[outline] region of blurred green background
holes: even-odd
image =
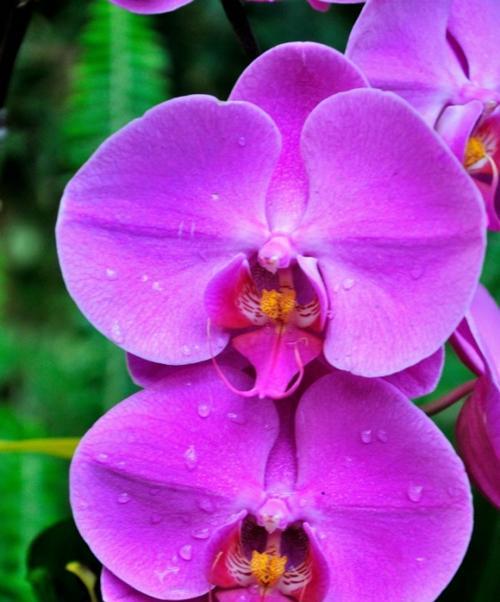
[[[176,94],[203,93],[226,97],[235,79],[248,62],[229,26],[218,0],[199,0],[175,13],[151,17],[136,16],[114,7],[105,0],[40,0],[18,58],[7,104],[9,129],[0,142],[0,229],[0,440],[44,436],[80,436],[108,408],[135,390],[125,370],[123,354],[99,334],[82,317],[66,293],[57,264],[53,232],[59,200],[66,181],[105,137],[152,105]],[[24,602],[35,600],[26,576],[26,555],[30,541],[43,529],[69,515],[67,488],[67,461],[28,454],[0,454],[0,602]],[[352,6],[333,6],[327,14],[314,13],[304,0],[289,0],[283,3],[248,6],[249,17],[262,50],[289,40],[315,40],[343,50],[350,29],[359,9]],[[500,600],[500,522],[497,513],[477,495],[475,534],[464,564],[440,601],[495,602]],[[491,237],[483,280],[499,300],[500,296],[500,236]],[[449,352],[444,378],[435,397],[471,377]],[[450,438],[457,408],[451,408],[436,419]]]

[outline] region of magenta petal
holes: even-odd
[[[328,600],[375,602],[433,601],[450,580],[462,560],[471,534],[472,510],[470,490],[462,464],[450,444],[429,418],[393,387],[379,379],[363,379],[344,373],[325,377],[309,388],[299,404],[296,421],[297,455],[299,461],[297,491],[306,500],[304,517],[315,530],[325,556],[329,559],[330,585]]]
[[[333,319],[329,321],[325,345],[325,357],[336,367],[366,376],[382,376],[403,370],[435,352],[453,332],[471,301],[478,279],[484,253],[485,217],[479,192],[465,171],[438,137],[405,102],[394,95],[374,90],[355,90],[327,98],[312,113],[304,127],[302,146],[312,190],[303,222],[293,238],[299,253],[316,257],[329,295]]]
[[[278,46],[263,54],[244,71],[231,93],[230,99],[248,101],[257,105],[269,114],[277,125],[282,135],[283,149],[268,193],[267,214],[271,228],[285,228],[295,226],[307,202],[308,182],[300,152],[299,144],[302,127],[308,115],[320,101],[338,92],[368,85],[364,77],[355,66],[337,51],[322,44],[294,42]]]
[[[460,87],[468,81],[446,39],[447,24],[452,0],[409,0],[399,1],[371,0],[365,6],[351,32],[346,51],[347,56],[361,67],[374,87],[395,92],[407,100],[433,125],[441,110],[456,94]]]
[[[468,141],[483,111],[483,103],[477,100],[473,100],[463,105],[451,105],[445,108],[436,125],[436,129],[445,140],[452,151],[459,161],[463,163],[466,149]]]
[[[261,500],[266,462],[278,432],[278,420],[275,408],[270,401],[244,399],[229,392],[211,366],[186,368],[166,379],[164,388],[140,392],[115,407],[96,423],[81,441],[71,467],[71,502],[77,526],[99,560],[120,579],[135,589],[149,596],[174,600],[194,597],[207,592],[209,587],[206,577],[210,539],[220,528],[238,519],[242,510],[255,508]],[[244,388],[248,380],[237,372],[230,374],[231,380]]]
[[[395,374],[384,377],[385,380],[398,388],[407,398],[414,399],[426,395],[434,391],[440,379],[443,369],[445,356],[443,346],[435,353],[415,365]]]
[[[206,315],[203,298],[205,288],[213,273],[224,267],[236,255],[258,249],[268,236],[265,214],[265,195],[280,148],[279,134],[268,116],[257,107],[243,102],[222,103],[211,97],[193,96],[169,101],[151,110],[142,118],[134,121],[108,140],[70,182],[66,189],[59,217],[57,232],[60,259],[67,286],[83,312],[96,327],[128,351],[152,361],[175,364],[191,363],[209,358],[206,331]],[[218,352],[228,338],[221,334]],[[245,147],[239,144],[241,137],[245,137]]]
[[[101,590],[104,602],[158,602],[165,599],[154,598],[141,593],[134,589],[118,578],[105,568],[104,567],[101,576]],[[204,599],[203,598],[199,598],[200,602]]]
[[[466,57],[468,66],[470,79],[481,86],[497,90],[500,85],[500,77],[497,58],[500,53],[500,3],[496,0],[453,0],[449,25],[449,30],[460,45]]]
[[[191,2],[193,0],[110,0],[111,2],[132,12],[143,14],[153,14],[157,13],[170,12]]]
[[[320,355],[322,350],[322,340],[306,331],[290,325],[285,326],[283,332],[278,332],[280,326],[268,325],[238,336],[232,339],[233,347],[249,360],[255,368],[256,372],[255,391],[261,397],[279,398],[284,396],[285,392],[290,393],[289,386],[291,381],[295,375],[299,374],[303,367]],[[299,375],[300,380],[303,375]]]
[[[459,448],[469,473],[477,486],[482,492],[496,507],[500,508],[500,392],[498,384],[486,377],[482,377],[477,383],[471,396],[465,403],[459,415],[456,432]]]
[[[290,602],[290,598],[278,592],[274,592],[266,593],[265,597],[263,598],[262,594],[253,589],[239,588],[237,589],[217,592],[215,597],[218,602]]]

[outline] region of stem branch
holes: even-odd
[[[246,14],[243,4],[241,0],[220,0],[225,13],[248,58],[252,60],[256,58],[259,54],[259,48]]]
[[[443,396],[422,406],[421,409],[429,416],[435,415],[449,407],[470,393],[473,389],[478,379],[473,379],[462,384]]]

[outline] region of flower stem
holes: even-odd
[[[259,54],[259,48],[246,14],[242,0],[220,0],[225,13],[248,58],[252,60],[256,58]]]
[[[3,0],[0,3],[0,108],[1,116],[0,131],[4,128],[5,113],[4,108],[15,62],[18,52],[23,40],[29,24],[33,10],[33,4],[32,0]]]
[[[473,379],[462,384],[441,397],[420,407],[429,416],[434,415],[446,409],[470,393],[473,389],[478,379]]]

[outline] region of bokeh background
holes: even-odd
[[[248,61],[230,27],[218,0],[198,0],[174,13],[150,17],[132,15],[103,0],[39,0],[17,60],[7,102],[9,128],[0,132],[0,439],[58,436],[81,436],[102,413],[135,390],[126,372],[123,353],[102,337],[82,317],[66,293],[58,268],[53,232],[61,192],[67,180],[109,134],[156,103],[175,95],[205,93],[224,98]],[[68,462],[37,454],[0,454],[0,602],[52,602],[53,593],[35,595],[27,577],[26,558],[31,541],[46,528],[70,515],[67,491]],[[313,11],[304,0],[288,0],[279,3],[248,5],[247,12],[262,50],[289,40],[315,40],[343,50],[351,27],[359,10],[356,6],[333,6],[326,15]],[[439,601],[494,602],[500,601],[500,519],[495,510],[476,494],[476,530],[463,566]],[[483,280],[498,301],[500,297],[500,235],[491,236]],[[436,397],[471,377],[449,351],[445,372]],[[453,424],[459,407],[453,407],[435,419],[453,441]]]

